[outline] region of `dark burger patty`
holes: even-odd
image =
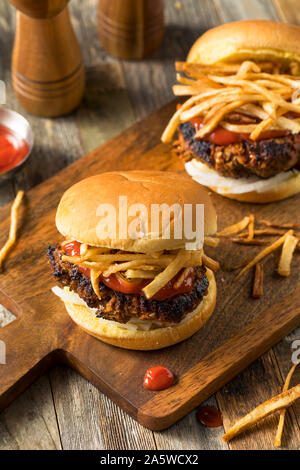
[[[62,261],[61,257],[64,253],[60,247],[54,245],[48,247],[47,254],[54,276],[63,286],[68,286],[71,290],[75,292],[86,302],[89,307],[98,309],[97,316],[105,319],[112,320],[122,323],[126,323],[131,317],[136,317],[142,320],[147,320],[158,321],[164,324],[180,322],[184,317],[188,313],[195,309],[202,299],[207,293],[209,282],[206,276],[206,268],[201,266],[195,268],[195,273],[193,282],[193,286],[190,292],[178,295],[164,301],[152,300],[148,300],[144,296],[135,294],[125,294],[111,289],[100,282],[101,301],[95,294],[89,278],[84,275],[76,266],[68,262]]]
[[[238,178],[256,175],[262,178],[269,178],[276,175],[281,172],[294,168],[300,169],[300,134],[292,135],[292,134],[282,137],[257,141],[247,140],[223,146],[218,145],[202,140],[193,139],[196,132],[194,127],[191,123],[187,122],[179,125],[179,151],[182,157],[187,161],[194,159],[199,160],[217,171],[220,175]]]

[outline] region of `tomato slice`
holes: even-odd
[[[188,293],[192,289],[194,277],[194,269],[191,268],[186,276],[184,280],[179,287],[175,288],[174,286],[179,278],[182,274],[182,270],[170,281],[160,290],[154,295],[151,299],[162,301],[173,297],[181,294]]]
[[[233,132],[218,126],[209,134],[202,139],[208,141],[216,145],[224,146],[250,139],[250,134]],[[273,138],[277,138],[282,137],[288,134],[288,132],[284,130],[268,130],[270,131],[265,131],[260,134],[257,140],[261,140]],[[197,132],[203,126],[203,118],[193,118],[190,122]]]
[[[141,279],[133,281],[129,281],[119,274],[113,274],[106,278],[101,275],[101,281],[108,287],[114,290],[127,294],[139,294],[143,288],[149,283],[149,280],[143,280]]]
[[[133,294],[144,295],[142,289],[152,281],[148,279],[141,279],[130,281],[120,274],[119,273],[113,274],[108,277],[101,276],[98,280],[113,290],[127,294]],[[160,290],[150,299],[155,300],[162,301],[184,293],[188,293],[192,288],[194,277],[194,269],[191,268],[187,274],[184,280],[179,287],[175,288],[176,282],[182,274],[182,270]],[[62,248],[68,256],[80,256],[80,247],[81,243],[77,241],[67,241],[62,244]],[[86,268],[78,267],[79,271],[83,273],[86,276],[90,278],[90,269]]]

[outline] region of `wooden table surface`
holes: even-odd
[[[166,33],[162,47],[149,59],[137,62],[119,61],[108,56],[99,43],[97,32],[97,0],[72,0],[70,6],[74,27],[82,49],[87,77],[87,85],[83,103],[76,112],[67,117],[51,120],[27,115],[18,105],[11,86],[10,63],[15,27],[15,11],[6,0],[0,3],[0,79],[5,80],[7,88],[7,106],[23,113],[32,124],[36,140],[30,163],[15,179],[0,187],[0,204],[3,205],[12,200],[17,190],[21,188],[26,190],[46,179],[73,161],[174,98],[170,87],[175,81],[174,60],[184,60],[191,45],[197,37],[207,29],[222,23],[242,19],[274,19],[300,24],[299,0],[165,0],[166,12]],[[139,425],[78,374],[66,367],[56,367],[43,376],[12,404],[0,414],[0,449],[239,449],[272,449],[278,416],[269,418],[250,432],[233,441],[229,446],[222,443],[223,428],[209,429],[197,424],[194,411],[171,428],[162,432],[153,432]],[[225,429],[230,417],[238,418],[263,401],[280,392],[291,363],[291,342],[300,338],[300,328],[263,356],[208,401],[222,411]],[[300,449],[300,403],[290,409],[287,416],[282,448]],[[300,379],[299,370],[295,376],[295,382]]]

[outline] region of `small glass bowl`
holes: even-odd
[[[25,140],[28,145],[28,151],[23,160],[14,167],[6,171],[0,173],[0,182],[7,180],[19,171],[28,159],[32,149],[34,141],[34,137],[32,129],[29,123],[23,116],[16,112],[6,108],[0,108],[0,126],[4,126],[10,129],[14,133],[15,133],[23,139]]]

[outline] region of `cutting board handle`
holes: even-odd
[[[0,409],[3,409],[31,384],[40,374],[54,362],[53,348],[47,335],[43,335],[45,328],[45,323],[41,324],[37,321],[31,321],[31,317],[26,315],[22,315],[10,324],[0,329]]]

